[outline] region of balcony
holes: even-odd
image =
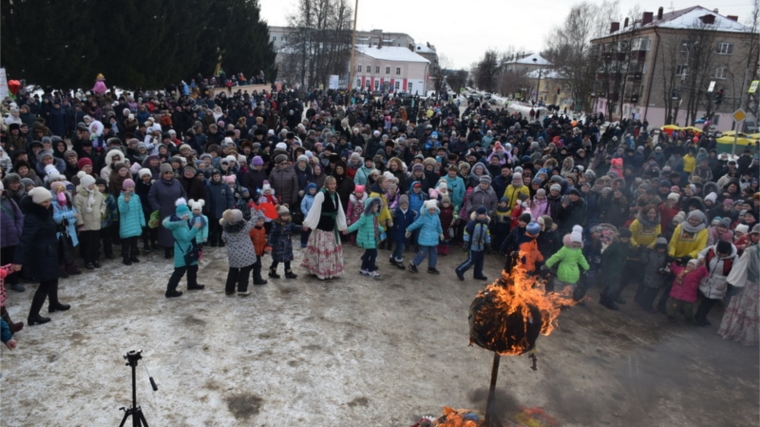
[[[626,102],[636,104],[639,100],[639,95],[631,95],[626,98]]]
[[[639,72],[638,73],[634,73],[630,75],[630,80],[633,81],[637,82],[642,80],[643,76],[643,74]]]
[[[626,53],[622,52],[604,52],[601,56],[603,60],[608,61],[616,60],[619,61],[624,61],[626,58]]]

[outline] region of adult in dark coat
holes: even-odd
[[[21,208],[25,213],[23,230],[16,250],[12,267],[14,271],[19,271],[24,267],[34,272],[35,276],[41,281],[33,297],[28,320],[29,325],[40,324],[49,322],[50,318],[42,317],[39,313],[46,299],[49,299],[49,312],[69,310],[70,306],[65,304],[61,304],[58,298],[59,261],[58,254],[57,225],[53,219],[52,196],[50,191],[42,187],[37,187],[21,200]]]
[[[196,200],[204,200],[204,204],[207,200],[206,185],[201,171],[200,175],[195,167],[188,165],[183,169],[182,176],[178,179],[189,199]]]
[[[338,193],[342,206],[348,206],[350,196],[355,189],[354,180],[346,174],[346,164],[342,160],[338,162],[337,161],[333,175],[336,179],[336,193]]]
[[[5,265],[13,262],[15,255],[15,251],[22,233],[24,221],[24,216],[17,204],[11,197],[11,194],[5,192],[2,181],[0,183],[0,265]],[[22,292],[26,289],[19,282],[19,275],[15,273],[11,273],[5,279],[5,284],[15,291]]]
[[[292,166],[288,161],[287,155],[283,154],[278,154],[275,158],[275,166],[270,174],[269,181],[272,188],[280,200],[280,204],[287,204],[291,211],[298,210],[297,201],[298,203],[298,179],[295,171]]]
[[[160,166],[161,177],[151,187],[149,194],[149,202],[153,211],[159,210],[160,221],[174,214],[176,208],[175,203],[178,198],[187,198],[187,194],[179,181],[174,178],[174,174],[170,164],[165,163]],[[165,258],[171,258],[174,245],[174,238],[171,231],[163,226],[159,227],[158,238],[158,244],[165,248]]]

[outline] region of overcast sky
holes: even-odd
[[[444,54],[457,67],[467,67],[478,60],[487,49],[506,50],[511,44],[518,50],[539,51],[544,47],[548,34],[553,27],[561,24],[572,5],[580,1],[550,0],[504,1],[500,0],[444,0],[435,2],[414,0],[359,0],[358,30],[381,29],[388,32],[401,32],[409,34],[417,43],[429,42],[435,46],[439,54]],[[709,9],[718,8],[721,15],[738,15],[740,23],[745,21],[752,11],[752,0],[711,0],[701,3],[696,0],[642,0],[637,2],[620,2],[621,17],[637,3],[643,11],[655,12],[661,5],[667,13],[672,6],[675,10],[691,7],[698,4]],[[259,0],[263,17],[270,25],[287,26],[286,16],[294,12],[296,7],[296,0]]]

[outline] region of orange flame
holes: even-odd
[[[488,336],[490,341],[485,347],[503,356],[520,355],[532,349],[534,345],[530,338],[532,328],[535,341],[535,330],[540,322],[540,334],[549,335],[556,327],[561,307],[577,304],[572,298],[572,287],[568,287],[557,293],[547,293],[543,281],[531,273],[535,268],[535,263],[544,259],[535,247],[529,245],[520,249],[519,257],[510,274],[504,269],[500,278],[480,292],[476,298],[490,297],[492,304],[482,306],[478,312],[473,313],[475,325],[491,325]],[[506,350],[495,344],[499,342],[509,342],[513,345]],[[520,322],[508,321],[511,315],[513,320],[516,313]],[[533,317],[540,312],[539,320]]]

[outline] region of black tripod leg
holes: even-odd
[[[130,414],[131,413],[127,410],[125,410],[125,413],[121,423],[119,427],[124,427],[127,420]]]
[[[144,415],[141,410],[138,410],[137,414],[135,416],[138,420],[138,426],[142,425],[144,427],[149,427]],[[142,424],[139,423],[141,422]]]

